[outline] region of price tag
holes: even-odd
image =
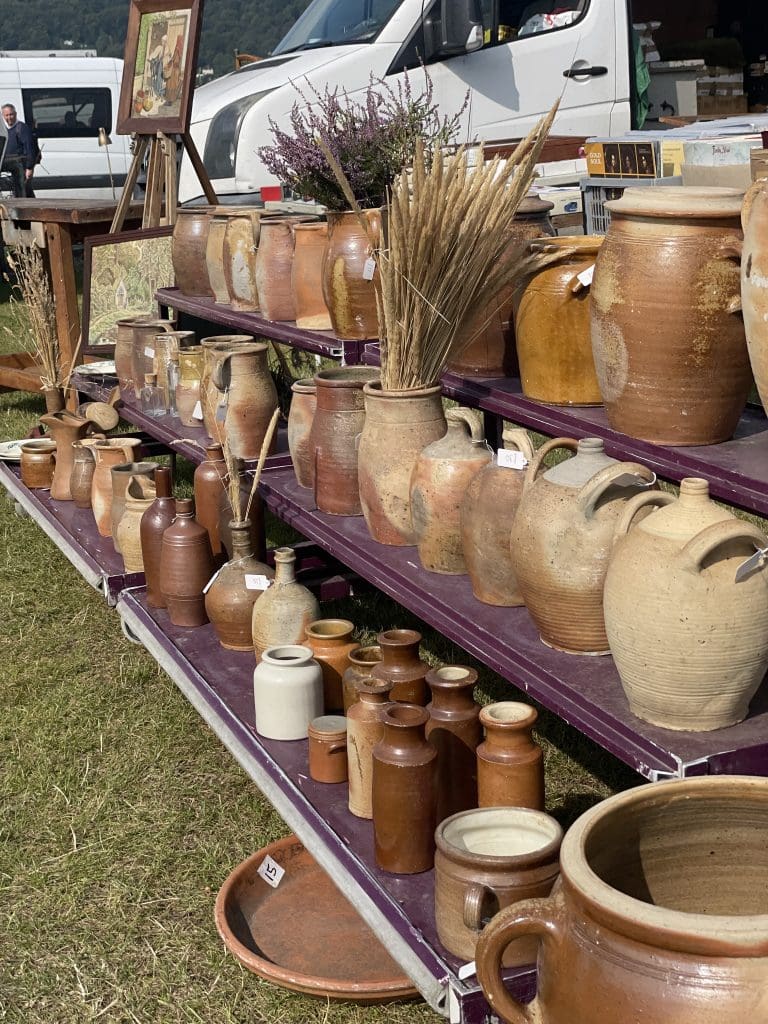
[[[148,347],[144,349],[144,354],[146,358],[154,359],[155,353],[154,349]]]
[[[200,401],[198,401],[195,406],[192,412],[192,419],[203,420],[203,415],[202,406]]]
[[[366,261],[363,268],[363,279],[369,281],[373,279],[376,268],[376,261],[370,256]]]
[[[460,980],[464,980],[475,975],[476,973],[476,964],[474,960],[461,966],[458,970],[458,977]]]
[[[528,461],[521,451],[500,449],[497,452],[497,466],[505,468],[510,468],[518,470],[522,470],[528,465]]]
[[[216,409],[215,416],[215,421],[222,423],[225,421],[227,412],[227,405],[218,405]]]
[[[265,575],[259,574],[245,574],[245,584],[247,589],[252,590],[258,590],[262,591],[268,589],[271,583],[271,582]]]
[[[753,556],[752,556],[738,566],[735,577],[735,582],[738,583],[749,576],[754,572],[764,567],[768,561],[768,548],[758,548]]]
[[[594,264],[577,275],[577,278],[583,287],[589,287],[592,283],[595,266]]]
[[[278,864],[267,854],[257,870],[258,875],[262,877],[271,887],[277,888],[281,881],[285,873],[285,869]]]
[[[215,581],[221,570],[219,568],[209,580],[205,586],[203,590],[203,594],[207,594],[208,591]]]

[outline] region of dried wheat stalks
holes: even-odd
[[[38,246],[16,246],[8,258],[17,278],[17,283],[12,290],[10,300],[12,312],[13,324],[5,329],[23,349],[31,354],[40,368],[41,390],[59,387],[62,383],[55,306],[42,256]]]
[[[245,519],[249,517],[253,500],[256,494],[267,456],[277,425],[280,414],[279,408],[276,408],[267,429],[261,449],[246,508]]]
[[[280,409],[276,408],[271,419],[264,437],[244,514],[242,507],[240,485],[242,476],[241,465],[241,460],[233,454],[228,439],[224,441],[223,452],[227,470],[227,476],[223,478],[234,522],[240,524],[248,520],[263,469],[280,415]]]

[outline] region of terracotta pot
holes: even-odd
[[[142,517],[140,527],[140,536],[147,594],[146,600],[149,607],[166,608],[165,599],[162,592],[160,572],[163,533],[174,521],[176,514],[176,502],[172,494],[172,481],[170,467],[159,467],[154,474],[156,499]]]
[[[226,220],[222,253],[224,274],[229,301],[233,308],[243,311],[255,311],[259,309],[259,298],[257,290],[255,271],[256,257],[260,235],[260,224],[263,213],[260,209],[241,207]]]
[[[304,329],[329,331],[332,327],[330,314],[323,295],[323,269],[328,241],[328,224],[324,223],[306,223],[293,225],[294,240],[294,257],[292,266],[291,283],[295,308],[295,318],[297,327]]]
[[[483,437],[481,416],[477,411],[458,407],[449,409],[446,414],[447,432],[443,437],[426,446],[418,456],[411,476],[410,497],[412,526],[422,566],[429,571],[447,574],[466,574],[467,568],[463,553],[460,524],[460,510],[466,492],[473,478],[490,462],[492,457]]]
[[[315,377],[316,393],[316,409],[312,424],[309,445],[313,466],[312,475],[314,483],[315,502],[321,511],[338,515],[362,515],[358,475],[358,445],[365,421],[364,386],[378,378],[379,372],[376,368],[353,366],[320,371]]]
[[[258,733],[265,738],[285,741],[306,739],[311,721],[322,714],[322,672],[308,648],[298,645],[277,645],[265,649],[254,672],[255,727]]]
[[[222,557],[222,547],[219,529],[219,511],[221,495],[226,495],[228,475],[221,444],[209,444],[206,448],[206,457],[196,468],[193,475],[194,495],[197,522],[207,530],[213,555],[215,560]],[[232,510],[228,511],[231,519]]]
[[[765,779],[713,776],[642,786],[609,798],[587,812],[569,830],[561,847],[561,883],[550,899],[527,901],[502,911],[484,930],[476,950],[477,973],[492,1012],[510,1024],[596,1024],[628,1024],[629,1020],[653,1024],[735,1024],[763,1019],[768,958],[768,914],[764,834],[768,821],[768,783]],[[537,998],[525,1008],[507,993],[498,970],[506,944],[523,936],[537,936],[539,943]]]
[[[133,364],[133,354],[134,342],[133,327],[135,323],[144,322],[153,318],[144,316],[125,318],[118,321],[116,327],[116,340],[114,358],[118,382],[122,396],[126,397],[134,387]]]
[[[262,316],[271,321],[296,321],[296,311],[291,284],[294,245],[291,219],[276,218],[262,223],[258,248],[255,261],[255,273],[256,287]]]
[[[485,739],[477,748],[478,806],[483,807],[512,806],[543,810],[545,806],[545,781],[543,752],[532,736],[532,730],[538,717],[536,709],[524,703],[513,701],[503,701],[487,705],[481,709],[479,718],[481,726],[485,729]]]
[[[224,260],[224,253],[225,233],[229,219],[234,216],[238,216],[240,212],[237,207],[218,206],[214,208],[211,218],[206,245],[205,260],[209,282],[215,301],[220,304],[229,304],[229,297]]]
[[[549,896],[559,874],[559,854],[563,832],[556,820],[541,812],[520,807],[492,807],[463,811],[440,823],[436,831],[435,882],[435,916],[439,940],[447,950],[465,961],[474,960],[477,943],[483,929],[499,911],[525,900]],[[511,967],[536,962],[537,939],[529,937],[512,942],[504,953],[502,966]]]
[[[258,597],[253,609],[252,624],[252,633],[257,663],[267,648],[277,645],[297,644],[305,638],[307,625],[320,618],[319,604],[310,591],[295,579],[295,553],[291,548],[283,547],[274,550],[275,576],[272,586]],[[312,718],[323,712],[322,702],[320,708]]]
[[[98,437],[85,439],[73,443],[73,464],[70,479],[70,491],[76,507],[83,509],[90,509],[92,502],[92,483],[95,470],[95,458],[91,448],[96,440],[105,440],[104,435],[99,435]]]
[[[139,399],[143,383],[147,375],[154,373],[156,343],[155,339],[160,332],[165,333],[173,332],[176,324],[172,321],[159,319],[153,320],[146,319],[133,322],[131,329],[133,337],[132,358],[132,370],[134,393],[135,397]]]
[[[116,551],[122,554],[119,542],[118,527],[125,511],[127,488],[132,478],[142,476],[153,480],[155,470],[159,468],[157,463],[149,461],[139,462],[130,462],[110,466],[110,473],[112,492],[112,497],[110,509],[110,534]]]
[[[338,784],[346,781],[348,776],[347,753],[347,724],[344,716],[334,715],[323,715],[311,721],[308,731],[308,761],[310,777],[315,781],[328,784]]]
[[[264,508],[262,499],[257,492],[250,501],[250,492],[251,478],[241,471],[241,480],[239,517],[250,521],[250,542],[254,556],[263,563],[267,558],[264,522]],[[219,497],[219,507],[218,530],[221,547],[226,558],[231,558],[233,553],[230,525],[233,517],[233,511],[229,491],[223,490]],[[237,465],[241,465],[240,460],[236,460]]]
[[[125,494],[124,505],[124,512],[119,521],[116,532],[119,543],[119,550],[122,555],[126,572],[140,573],[144,571],[143,557],[140,532],[142,518],[155,500],[154,482],[145,476],[137,475],[130,478]]]
[[[369,646],[356,646],[349,653],[349,666],[344,673],[342,679],[344,713],[347,714],[352,705],[358,700],[357,690],[358,684],[371,682],[372,668],[382,660],[381,649],[377,644]]]
[[[636,463],[621,463],[605,455],[602,439],[592,438],[579,440],[559,438],[543,444],[528,467],[523,495],[513,524],[510,545],[513,566],[525,604],[546,645],[574,654],[607,654],[608,648],[603,612],[603,588],[611,550],[615,525],[627,501],[642,487],[654,486],[656,477],[649,469]],[[540,474],[546,454],[556,448],[566,448],[577,453],[574,457]]]
[[[29,489],[49,489],[53,481],[55,468],[56,448],[56,441],[44,438],[25,442],[21,447],[20,470],[22,483]]]
[[[741,266],[741,298],[748,353],[756,387],[764,408],[768,408],[768,249],[764,243],[768,233],[768,185],[765,179],[757,179],[745,196],[742,215],[744,238]]]
[[[39,420],[47,429],[56,446],[55,470],[50,488],[50,497],[55,500],[72,500],[70,481],[74,460],[73,442],[83,439],[91,429],[92,423],[63,409],[61,412],[43,415]]]
[[[195,331],[170,331],[155,335],[154,340],[154,372],[157,379],[157,386],[161,393],[163,405],[166,412],[170,412],[171,406],[169,391],[169,365],[173,359],[180,360],[180,353],[185,346],[194,344]]]
[[[349,784],[349,811],[356,816],[367,819],[373,818],[372,794],[373,750],[384,734],[382,715],[384,708],[389,702],[390,683],[361,677],[356,684],[356,699],[350,706],[347,713],[347,749]]]
[[[482,731],[479,720],[480,707],[474,702],[473,689],[477,679],[477,671],[461,666],[446,666],[430,671],[425,678],[433,697],[427,707],[431,717],[426,726],[426,735],[438,753],[438,788],[437,821],[440,822],[451,815],[477,806],[477,768],[476,749],[482,738]]]
[[[366,416],[359,446],[358,469],[361,503],[365,520],[372,538],[381,543],[396,545],[411,545],[416,543],[411,519],[410,500],[410,484],[412,472],[419,454],[427,445],[443,436],[447,428],[439,386],[419,390],[385,392],[377,381],[364,386]]]
[[[252,626],[253,607],[264,589],[274,577],[273,570],[254,556],[251,538],[251,524],[247,520],[243,522],[231,522],[232,557],[219,571],[205,595],[205,609],[222,647],[230,650],[253,651]]]
[[[595,363],[609,423],[615,430],[660,444],[697,445],[717,443],[731,438],[745,405],[752,379],[742,319],[733,309],[739,306],[739,270],[741,193],[734,189],[689,188],[627,189],[620,200],[610,203],[611,223],[596,264],[592,289],[592,341]]]
[[[366,263],[379,243],[381,232],[381,210],[368,210],[363,212],[369,232],[365,232],[355,212],[327,211],[328,241],[323,270],[323,296],[330,315],[333,331],[338,338],[350,340],[362,340],[379,338],[379,331],[375,290],[379,279],[377,267],[370,281],[364,277]]]
[[[383,659],[371,670],[371,679],[388,681],[392,688],[391,699],[395,701],[423,705],[428,702],[428,690],[425,680],[430,666],[419,658],[419,646],[422,638],[420,633],[406,629],[394,629],[381,632],[377,637]]]
[[[374,748],[372,794],[375,855],[377,866],[384,871],[401,874],[411,874],[431,870],[434,861],[437,794],[437,752],[425,737],[424,731],[429,715],[425,708],[411,704],[393,703],[383,709],[384,736]]]
[[[176,519],[162,534],[160,568],[160,583],[162,595],[171,621],[174,625],[184,627],[198,627],[208,622],[203,591],[214,572],[214,562],[207,531],[194,520],[194,502],[189,499],[178,499],[176,503]]]
[[[682,481],[678,501],[670,494],[643,494],[630,503],[616,525],[616,539],[606,579],[605,600],[606,624],[610,646],[632,712],[642,719],[666,728],[699,731],[723,728],[742,721],[768,667],[768,577],[761,564],[737,582],[737,568],[768,543],[765,533],[709,499],[707,481],[690,477]],[[665,506],[636,523],[636,514],[647,505]]]
[[[171,251],[175,282],[182,294],[188,296],[213,297],[206,264],[206,252],[209,228],[215,207],[209,206],[196,206],[194,207],[177,207],[173,233]]]
[[[213,369],[213,381],[218,390],[227,394],[225,435],[232,453],[236,458],[258,459],[273,413],[278,406],[277,392],[268,366],[268,345],[263,342],[240,347],[219,357]]]
[[[121,436],[97,442],[91,448],[96,463],[92,480],[91,503],[96,524],[100,535],[104,537],[112,537],[112,508],[113,492],[111,470],[113,466],[131,463],[138,457],[141,444],[140,438]]]
[[[306,378],[294,382],[291,387],[292,395],[287,426],[289,451],[297,480],[300,486],[308,488],[313,487],[313,462],[310,436],[317,403],[315,383],[313,379]]]
[[[342,619],[323,619],[308,623],[304,640],[305,645],[313,651],[313,655],[321,666],[323,673],[324,697],[324,708],[326,712],[339,712],[344,709],[342,677],[350,665],[350,652],[359,646],[352,638],[355,626],[351,621]]]
[[[203,370],[204,351],[202,346],[193,346],[179,352],[179,380],[176,390],[176,401],[177,413],[183,426],[201,426],[202,416],[196,418],[193,414],[198,403],[201,403],[200,413],[202,413],[201,393],[200,389]]]
[[[203,351],[203,369],[200,386],[200,398],[205,429],[211,439],[223,445],[226,437],[225,428],[227,405],[227,395],[218,389],[214,380],[214,371],[220,358],[235,350],[253,344],[253,337],[244,335],[218,335],[200,340]]]

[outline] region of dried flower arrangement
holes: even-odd
[[[256,494],[268,452],[270,448],[280,415],[280,410],[276,407],[267,429],[260,451],[246,506],[244,512],[241,497],[241,482],[242,478],[241,461],[233,455],[227,439],[223,442],[223,454],[227,469],[227,475],[225,481],[229,503],[232,511],[232,521],[239,524],[249,520],[252,504]]]
[[[55,307],[48,277],[39,246],[16,246],[7,257],[16,277],[16,282],[11,290],[10,301],[13,323],[5,328],[6,333],[11,334],[24,350],[34,357],[35,364],[40,367],[41,391],[59,389],[66,383],[61,370]]]

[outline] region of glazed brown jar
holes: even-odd
[[[505,701],[487,705],[480,710],[480,724],[485,728],[485,740],[477,748],[478,806],[483,807],[512,806],[543,810],[545,803],[543,753],[533,738],[532,730],[538,716],[536,709],[521,702]]]
[[[37,439],[25,442],[21,447],[20,469],[22,482],[30,489],[49,489],[53,480],[55,465],[56,442],[49,439]]]
[[[392,686],[391,700],[426,705],[428,698],[428,690],[425,680],[430,666],[419,658],[419,647],[422,636],[416,630],[396,629],[385,631],[379,634],[377,639],[381,649],[382,661],[374,667],[371,674],[373,679],[388,681]]]
[[[205,595],[205,609],[222,647],[232,650],[253,651],[252,626],[253,606],[274,577],[273,570],[254,556],[251,538],[251,523],[246,520],[241,522],[232,521],[229,525],[232,547],[232,558],[219,570]]]
[[[206,448],[206,458],[194,470],[194,495],[197,521],[208,533],[214,559],[222,560],[224,556],[220,537],[219,522],[219,505],[222,494],[226,494],[228,474],[221,444],[211,443]]]
[[[256,286],[261,314],[267,319],[273,321],[296,321],[296,309],[292,287],[292,271],[294,255],[294,239],[291,219],[275,218],[262,221],[254,268]]]
[[[177,626],[192,627],[203,625],[208,622],[203,591],[214,572],[214,562],[207,531],[194,520],[194,501],[180,498],[176,503],[176,519],[163,533],[161,552],[160,577],[163,597],[172,623]]]
[[[183,295],[212,298],[213,294],[208,275],[206,260],[206,250],[211,219],[216,207],[207,206],[179,207],[176,212],[176,220],[173,232],[171,253],[176,285]]]
[[[309,726],[308,733],[308,760],[310,777],[317,782],[333,784],[345,782],[347,778],[347,721],[342,715],[324,715],[313,719]]]
[[[358,684],[370,681],[373,667],[381,661],[381,648],[377,645],[365,646],[356,646],[349,653],[349,665],[342,678],[342,684],[344,707],[344,713],[347,714],[352,705],[358,700],[357,689]]]
[[[438,800],[437,805],[437,823],[452,815],[477,806],[477,764],[476,749],[482,738],[482,730],[479,719],[480,709],[473,699],[473,689],[477,679],[477,671],[461,666],[445,666],[431,671],[425,677],[433,698],[427,706],[430,716],[426,726],[426,736],[437,751]]]
[[[309,488],[313,486],[314,475],[313,458],[310,442],[311,430],[317,404],[315,380],[307,378],[293,382],[291,389],[292,394],[287,426],[289,450],[297,481],[301,487]]]
[[[384,708],[390,701],[390,687],[388,682],[361,678],[356,685],[357,700],[351,704],[347,713],[347,748],[349,783],[349,811],[357,817],[369,819],[373,816],[372,799],[373,750],[384,734],[384,726],[382,716]]]
[[[354,625],[351,621],[342,619],[322,619],[308,624],[304,644],[312,650],[314,658],[321,666],[323,672],[324,706],[326,713],[343,711],[343,695],[342,678],[350,663],[349,658],[350,652],[358,645],[352,638]]]
[[[159,467],[155,472],[154,477],[156,498],[141,518],[140,536],[147,594],[147,603],[150,607],[161,608],[167,607],[160,583],[160,568],[163,533],[174,521],[176,514],[176,502],[172,494],[172,481],[170,467]]]
[[[379,337],[379,330],[376,297],[376,284],[379,276],[377,268],[369,281],[365,274],[365,265],[379,243],[381,228],[381,210],[364,210],[363,215],[367,225],[367,231],[363,229],[357,214],[351,211],[327,211],[328,244],[326,249],[323,276],[323,296],[328,308],[334,333],[339,338],[351,340],[373,339]]]

